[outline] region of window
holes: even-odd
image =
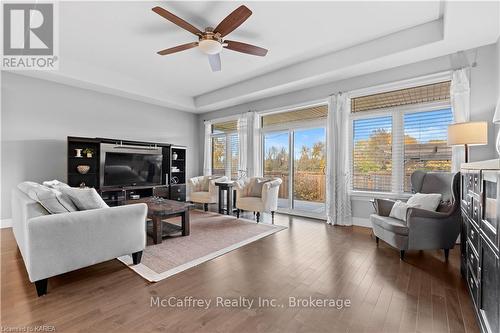
[[[391,179],[392,177],[392,116],[384,116],[372,118],[355,120],[353,123],[353,135],[354,139],[353,150],[353,176],[352,178],[354,190],[374,191],[391,191],[392,187]]]
[[[451,148],[447,146],[447,126],[453,122],[452,110],[449,106],[449,81],[444,82],[355,98],[351,99],[352,135],[352,189],[359,191],[374,191],[398,193],[411,191],[410,175],[416,170],[439,171],[451,171]]]
[[[451,148],[447,144],[447,126],[452,123],[453,118],[451,108],[441,110],[404,114],[404,192],[411,192],[410,176],[416,170],[441,171],[451,171]]]
[[[230,179],[238,179],[239,141],[237,131],[237,120],[231,120],[212,124],[212,175],[221,176],[227,176],[232,178]]]

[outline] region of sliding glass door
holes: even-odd
[[[263,136],[264,172],[264,177],[279,177],[284,181],[280,187],[278,208],[280,210],[318,217],[325,216],[325,196],[326,178],[325,174],[326,162],[326,132],[324,127],[314,127],[316,128],[293,129],[265,132]]]

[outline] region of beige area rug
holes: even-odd
[[[238,219],[234,216],[220,215],[212,212],[191,211],[190,235],[182,237],[170,237],[164,238],[162,243],[157,245],[148,245],[143,252],[141,264],[134,266],[130,255],[123,256],[118,258],[123,263],[150,282],[156,282],[200,264],[279,231],[287,228],[283,226],[259,223],[244,219]],[[171,223],[180,223],[180,218],[167,220]]]

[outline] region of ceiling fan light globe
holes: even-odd
[[[199,43],[199,47],[202,52],[210,55],[217,54],[221,52],[223,47],[221,43],[215,40],[212,40],[209,39],[205,40],[201,40]]]

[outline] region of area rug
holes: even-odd
[[[260,223],[244,219],[238,219],[233,216],[223,215],[195,210],[190,213],[190,236],[166,237],[162,243],[157,245],[148,245],[143,252],[141,264],[134,266],[130,255],[123,256],[118,259],[142,277],[151,282],[156,282],[229,252],[245,245],[287,228],[282,226]],[[167,220],[170,223],[180,223],[180,218]]]

